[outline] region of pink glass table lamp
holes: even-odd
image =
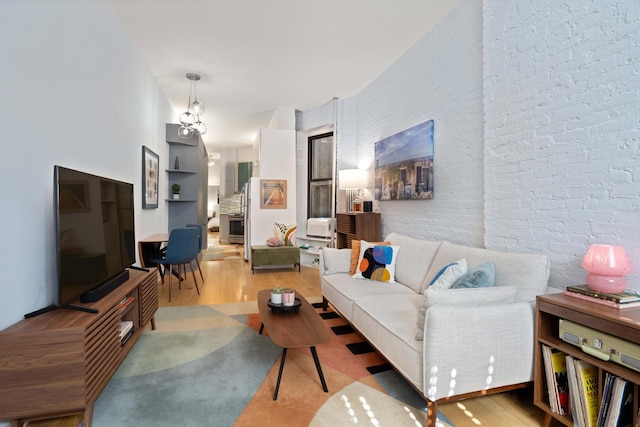
[[[619,246],[611,245],[591,244],[582,262],[582,266],[588,273],[586,280],[588,287],[594,291],[606,293],[619,293],[624,291],[627,287],[627,282],[624,276],[631,272],[632,268],[629,260],[623,248]]]

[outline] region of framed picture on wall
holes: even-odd
[[[142,157],[142,192],[143,190],[142,205],[143,209],[152,209],[158,207],[158,196],[159,164],[159,156],[145,146],[143,146]]]
[[[428,120],[377,142],[375,146],[375,199],[380,201],[395,200],[417,200],[432,199],[434,195],[434,120]]]
[[[286,187],[287,181],[285,180],[262,179],[260,182],[260,205],[261,209],[287,209],[287,194]]]

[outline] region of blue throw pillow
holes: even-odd
[[[457,262],[453,262],[453,263],[448,264],[441,268],[430,282],[429,285],[429,286],[433,285],[449,266],[457,265]]]
[[[490,287],[494,286],[495,278],[495,267],[494,262],[490,261],[468,270],[468,272],[454,283],[451,289],[462,288],[471,288]]]

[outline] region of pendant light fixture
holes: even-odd
[[[179,116],[180,128],[179,126],[178,133],[179,137],[187,139],[191,138],[194,135],[201,135],[205,134],[207,130],[207,126],[201,121],[200,117],[204,112],[205,109],[203,104],[198,101],[195,82],[200,80],[201,76],[195,73],[187,73],[186,77],[190,82],[190,91],[188,101],[188,106],[187,110]],[[193,96],[193,103],[192,100],[192,94]]]

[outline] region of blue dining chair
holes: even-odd
[[[202,248],[202,226],[197,224],[186,224],[186,227],[192,227],[198,229],[199,246],[199,250],[203,249]],[[204,279],[202,271],[199,262],[197,255],[195,260],[202,280],[204,285]]]
[[[200,251],[199,240],[198,236],[199,232],[196,228],[190,227],[186,227],[172,230],[169,236],[166,252],[164,258],[158,259],[154,259],[153,262],[169,267],[169,302],[171,302],[171,283],[174,265],[178,267],[178,276],[182,278],[182,269],[186,273],[185,265],[189,264],[191,270],[198,295],[200,294],[194,270],[191,263],[198,255]],[[179,290],[181,287],[181,282],[179,279]]]

